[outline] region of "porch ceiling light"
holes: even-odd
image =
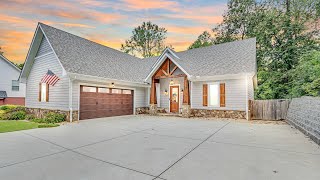
[[[172,79],[170,82],[170,85],[173,85],[174,83]]]
[[[116,87],[115,86],[113,82],[111,83],[112,87]]]

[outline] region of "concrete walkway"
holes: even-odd
[[[245,121],[223,120],[185,119],[177,117],[131,116],[123,116],[83,121],[79,123],[67,124],[56,128],[44,129],[36,129],[0,134],[0,178],[8,180],[13,179],[31,179],[35,180],[52,179],[72,179],[77,180],[81,179],[140,180],[158,180],[162,179],[175,180],[205,180],[212,179],[227,180],[231,179],[250,180],[265,179],[320,180],[320,148],[297,130],[285,124],[280,125],[274,124],[249,123]]]

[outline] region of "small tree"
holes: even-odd
[[[121,50],[124,52],[131,54],[135,56],[149,57],[159,55],[166,47],[165,42],[167,30],[149,21],[150,22],[143,22],[142,25],[137,27],[132,31],[132,35],[130,39],[125,41],[125,43],[121,45]]]
[[[3,52],[1,46],[0,45],[0,53],[1,55],[5,52]]]

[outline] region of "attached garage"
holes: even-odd
[[[102,87],[84,86],[80,86],[80,120],[98,118],[114,116],[128,115],[132,115],[134,113],[133,108],[133,90],[123,89],[119,89]]]

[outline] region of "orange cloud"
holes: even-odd
[[[179,5],[178,4],[178,3],[173,1],[163,0],[152,1],[150,0],[122,0],[129,8],[136,9],[161,9],[165,8],[168,9],[173,8]]]
[[[70,23],[57,23],[67,27],[73,27],[88,28],[96,28],[93,26],[86,25],[84,24]]]
[[[4,54],[9,60],[20,63],[24,62],[28,49],[29,45],[31,42],[33,36],[33,32],[26,32],[11,30],[13,29],[8,30],[4,29],[0,29],[0,44],[3,49],[4,53]]]

